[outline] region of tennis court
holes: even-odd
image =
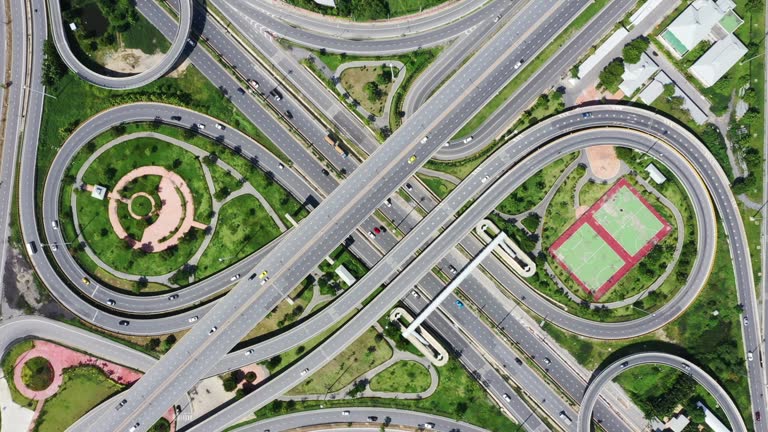
[[[584,223],[565,240],[565,241],[552,251],[556,257],[572,275],[576,277],[590,292],[595,292],[601,287],[620,269],[624,266],[625,262],[588,223]]]
[[[651,210],[645,202],[627,185],[621,185],[604,203],[594,214],[594,218],[626,251],[629,255],[634,256],[664,228],[664,224]]]

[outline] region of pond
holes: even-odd
[[[109,27],[109,22],[104,16],[96,3],[88,3],[81,8],[81,17],[84,29],[86,33],[95,37],[99,37],[107,31]]]

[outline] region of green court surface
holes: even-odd
[[[567,266],[570,272],[574,275],[591,291],[596,291],[625,264],[621,257],[603,240],[591,226],[585,223],[579,228],[554,252],[557,258]]]
[[[721,18],[720,23],[721,25],[727,32],[732,33],[745,22],[732,10],[725,15]]]
[[[594,219],[602,225],[606,230],[630,255],[634,255],[654,237],[663,227],[662,222],[645,206],[643,202],[626,187],[622,187],[594,213]]]

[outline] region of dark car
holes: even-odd
[[[326,169],[322,169],[321,171],[324,176],[328,176],[329,174],[329,173]]]
[[[174,121],[181,121],[182,119],[182,117],[180,116],[171,116],[171,120]]]
[[[293,116],[290,110],[286,110],[285,114],[287,118],[292,119],[293,119]]]
[[[374,416],[370,416],[366,419],[370,422],[374,422],[377,421],[378,417]]]
[[[120,322],[119,320],[119,325],[122,326],[128,326],[130,324],[129,321],[125,320],[121,320]]]
[[[246,94],[245,93],[245,90],[243,88],[239,87],[238,86],[237,91],[238,93],[242,95]]]
[[[523,363],[521,359],[517,357],[516,356],[515,361],[518,365],[522,365]]]

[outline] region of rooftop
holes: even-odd
[[[708,37],[712,30],[735,6],[733,0],[696,0],[681,13],[668,27],[662,35],[663,40],[671,46],[678,55],[682,56],[693,48],[700,42]],[[733,27],[733,17],[726,20],[730,27]]]
[[[729,34],[728,36],[717,42],[689,68],[689,71],[707,87],[711,86],[716,82],[748,52],[747,48],[736,36]]]
[[[634,95],[635,91],[644,85],[659,68],[658,66],[647,54],[643,53],[638,63],[632,64],[625,63],[625,71],[622,75],[623,81],[618,87],[628,96]]]

